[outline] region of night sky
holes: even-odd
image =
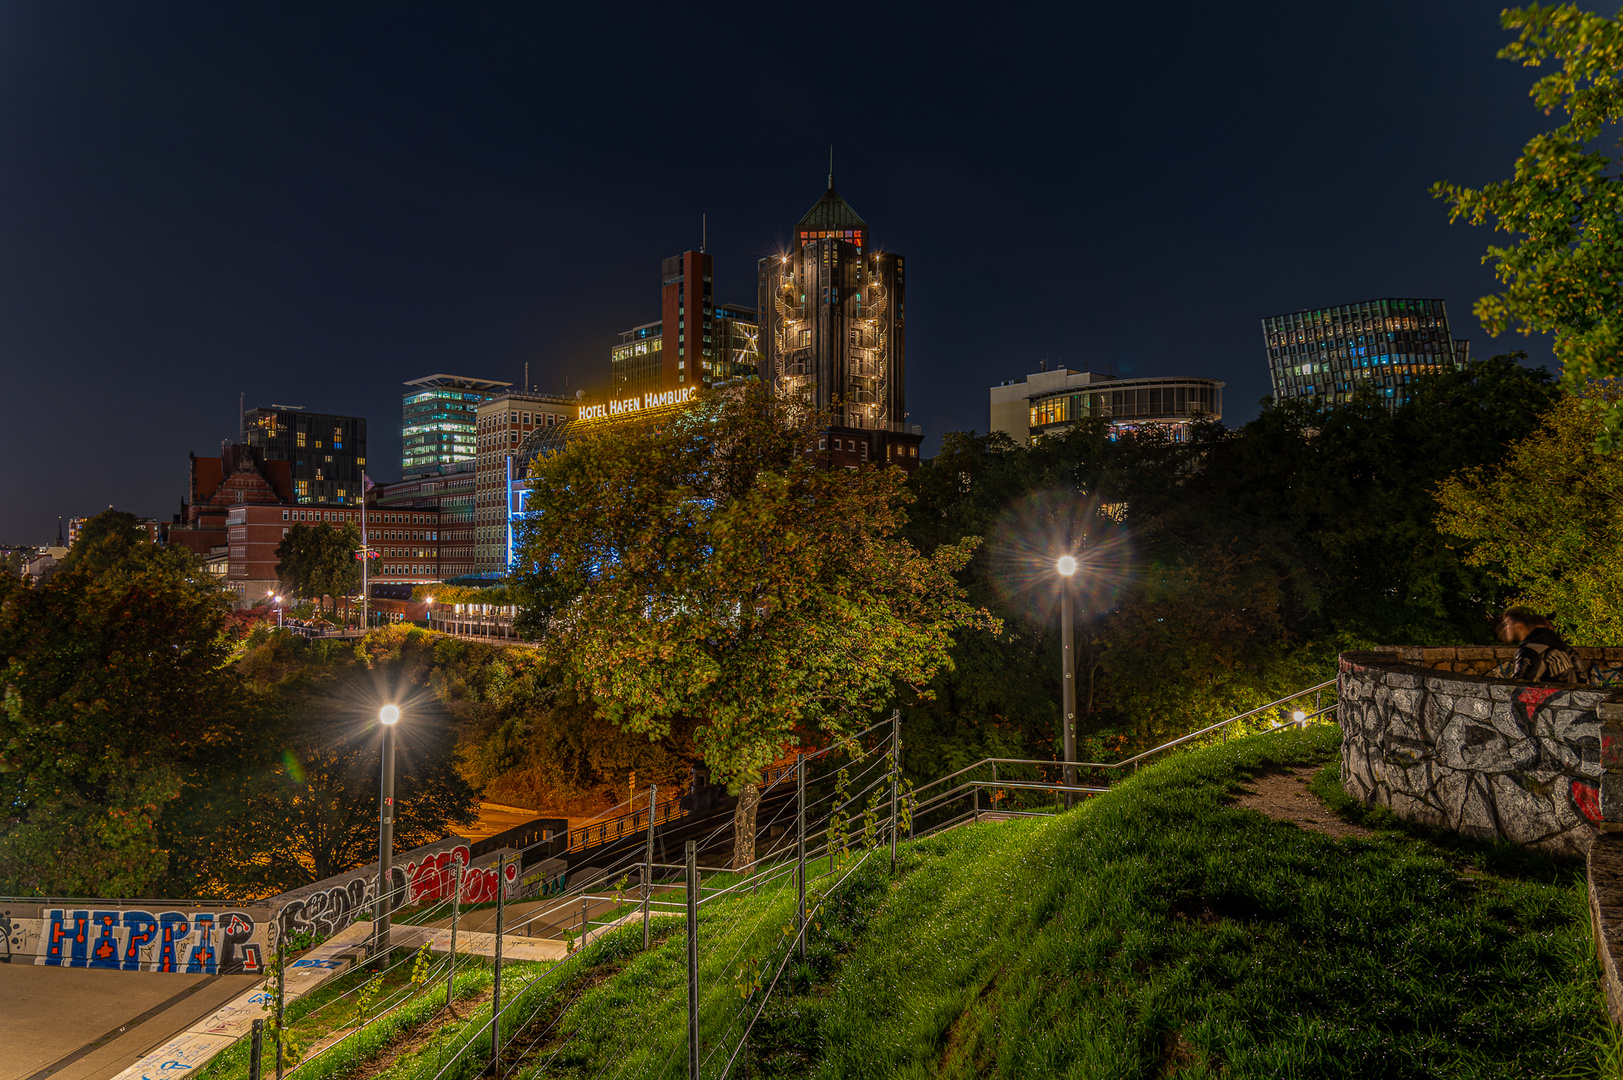
[[[1497,59],[1501,0],[1238,4],[624,6],[611,4],[8,3],[0,6],[0,397],[0,543],[43,543],[63,517],[116,507],[167,519],[186,492],[188,450],[210,455],[237,432],[238,397],[368,417],[370,472],[398,478],[401,382],[438,371],[495,378],[557,391],[604,388],[619,331],[658,318],[660,259],[698,245],[705,213],[718,301],[754,304],[755,259],[782,249],[795,222],[823,193],[832,142],[837,189],[870,224],[875,242],[909,258],[909,409],[933,454],[944,431],[987,428],[987,387],[1051,362],[1128,374],[1223,378],[1227,421],[1248,420],[1269,388],[1258,319],[1267,314],[1387,296],[1440,297],[1476,356],[1530,346],[1518,335],[1489,341],[1469,310],[1494,281],[1479,259],[1490,233],[1450,224],[1426,188],[1440,178],[1476,184],[1508,176],[1521,142],[1548,123],[1526,97],[1535,73]]]

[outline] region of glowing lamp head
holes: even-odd
[[[398,722],[400,715],[400,711],[397,706],[390,704],[382,707],[379,712],[379,719],[382,724],[392,726]]]
[[[1058,559],[1056,565],[1056,569],[1061,576],[1068,577],[1072,576],[1075,572],[1078,564],[1075,558],[1066,554]]]
[[[1293,721],[1299,724],[1306,720],[1306,714],[1303,710],[1297,709],[1292,714]]]

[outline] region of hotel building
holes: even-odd
[[[875,251],[865,221],[835,192],[831,176],[829,189],[796,225],[788,252],[761,260],[758,267],[758,307],[761,314],[762,357],[759,376],[775,395],[799,397],[833,415],[828,447],[836,464],[855,465],[863,461],[886,461],[916,469],[922,429],[907,422],[905,391],[906,376],[905,259],[899,253]]]
[[[689,251],[663,260],[661,284],[661,319],[621,333],[621,342],[611,350],[612,398],[624,399],[696,385],[707,386],[739,376],[755,374],[760,364],[758,312],[744,306],[713,303],[713,259],[708,253]],[[666,327],[674,327],[674,335],[665,334]]]
[[[563,424],[575,418],[581,401],[575,397],[553,394],[505,392],[479,406],[476,419],[477,452],[474,485],[474,504],[472,530],[474,534],[474,572],[482,576],[504,576],[509,565],[511,540],[510,511],[512,480],[526,475],[529,458],[521,456],[521,443],[534,432]]]

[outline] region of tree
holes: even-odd
[[[996,622],[964,602],[952,575],[966,563],[978,540],[969,536],[922,556],[900,536],[907,500],[902,472],[887,468],[834,469],[816,447],[827,420],[795,403],[774,399],[754,384],[704,394],[692,409],[638,425],[609,426],[531,464],[530,514],[520,532],[514,590],[524,598],[521,628],[605,716],[627,730],[660,739],[683,717],[695,723],[695,742],[713,776],[740,794],[735,866],[753,862],[753,811],[762,770],[798,742],[800,726],[836,737],[859,728],[906,683],[920,690],[949,660],[952,630]]]
[[[1467,468],[1443,482],[1439,489],[1439,528],[1468,542],[1466,562],[1487,568],[1518,591],[1515,602],[1552,615],[1563,631],[1577,644],[1610,645],[1623,641],[1623,614],[1616,600],[1623,591],[1623,459],[1597,452],[1594,441],[1603,423],[1603,409],[1617,406],[1619,392],[1591,387],[1585,397],[1571,396],[1561,401],[1538,430],[1516,443],[1502,464]]]
[[[63,568],[82,565],[93,574],[101,574],[114,569],[128,560],[135,549],[143,546],[150,547],[152,543],[150,533],[133,514],[109,509],[85,521],[79,532],[77,539],[63,560]]]
[[[40,589],[13,578],[0,579],[0,808],[0,889],[12,894],[151,896],[165,878],[169,856],[159,838],[159,820],[184,792],[190,769],[238,741],[239,683],[225,664],[232,644],[222,631],[229,600],[188,551],[133,542],[116,519],[92,520],[67,565]]]
[[[163,823],[169,847],[189,853],[188,865],[176,868],[176,878],[202,894],[263,895],[297,887],[370,862],[376,855],[381,741],[377,714],[382,703],[397,703],[395,847],[404,850],[439,840],[477,817],[474,793],[457,768],[454,725],[434,690],[422,651],[403,647],[403,637],[433,637],[415,626],[402,634],[384,632],[360,642],[308,641],[287,633],[269,632],[239,663],[252,695],[243,714],[250,741],[241,753],[219,758]]]
[[[1480,299],[1474,310],[1489,332],[1496,335],[1509,327],[1552,335],[1567,387],[1575,393],[1590,379],[1623,376],[1623,291],[1623,178],[1594,143],[1623,119],[1623,21],[1580,10],[1575,4],[1535,5],[1503,11],[1502,25],[1522,33],[1498,55],[1534,67],[1553,60],[1560,68],[1535,81],[1530,94],[1547,115],[1560,108],[1566,121],[1526,142],[1511,179],[1475,189],[1439,182],[1431,192],[1451,202],[1450,217],[1522,236],[1514,246],[1490,246],[1483,261],[1492,261],[1506,291]],[[1606,454],[1623,449],[1623,402],[1586,396],[1585,405],[1602,411],[1603,423],[1597,430],[1597,444]]]
[[[1508,590],[1484,568],[1470,565],[1436,526],[1435,485],[1458,468],[1497,461],[1510,445],[1536,428],[1558,394],[1548,373],[1503,355],[1419,382],[1412,402],[1393,413],[1369,395],[1331,409],[1306,401],[1269,405],[1257,419],[1236,429],[1198,423],[1184,443],[1086,425],[1021,446],[1002,435],[947,434],[937,458],[916,473],[909,536],[922,551],[967,534],[989,537],[960,576],[971,598],[1005,620],[1002,634],[958,631],[953,667],[937,673],[929,701],[904,706],[910,766],[935,776],[985,756],[1048,757],[1059,744],[1059,646],[1051,558],[1067,528],[1105,559],[1085,556],[1076,608],[1079,738],[1083,746],[1127,741],[1142,747],[1270,700],[1329,673],[1334,651],[1360,643],[1455,644],[1488,640],[1488,616]]]
[[[333,597],[335,611],[337,598],[348,594],[360,587],[362,574],[361,565],[354,555],[360,546],[360,533],[353,524],[337,528],[324,522],[315,525],[295,524],[281,540],[275,551],[278,561],[277,573],[283,587],[294,594],[316,600],[321,610],[325,610],[324,597]]]

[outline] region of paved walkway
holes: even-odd
[[[119,1072],[110,1069],[98,1075],[116,1080],[180,1080],[196,1071],[249,1030],[253,1019],[266,1017],[264,977],[249,977],[251,986],[193,1022]],[[349,969],[371,935],[372,923],[358,922],[289,963],[283,1000],[289,1003]]]
[[[260,982],[258,975],[215,976],[51,967],[14,963],[0,965],[0,1080],[25,1080],[47,1070],[51,1080],[95,1080],[112,1074]]]
[[[54,968],[30,965],[0,965],[0,1080],[45,1080],[42,1070],[53,1080],[184,1080],[250,1030],[253,1019],[266,1017],[264,976],[208,976]],[[294,960],[288,971],[285,1000],[290,1003],[350,969],[371,938],[372,924],[362,920]],[[503,933],[504,960],[542,962],[563,960],[569,953],[567,942],[558,938]],[[458,927],[457,954],[494,957],[493,909],[481,909]],[[416,950],[427,942],[432,953],[448,953],[451,933],[448,926],[391,925],[390,947]],[[578,925],[579,904],[545,900],[512,905],[506,911],[521,921],[549,909],[567,909]],[[623,923],[641,919],[638,912],[593,930],[580,945]],[[590,907],[594,917],[616,906],[601,900]]]

